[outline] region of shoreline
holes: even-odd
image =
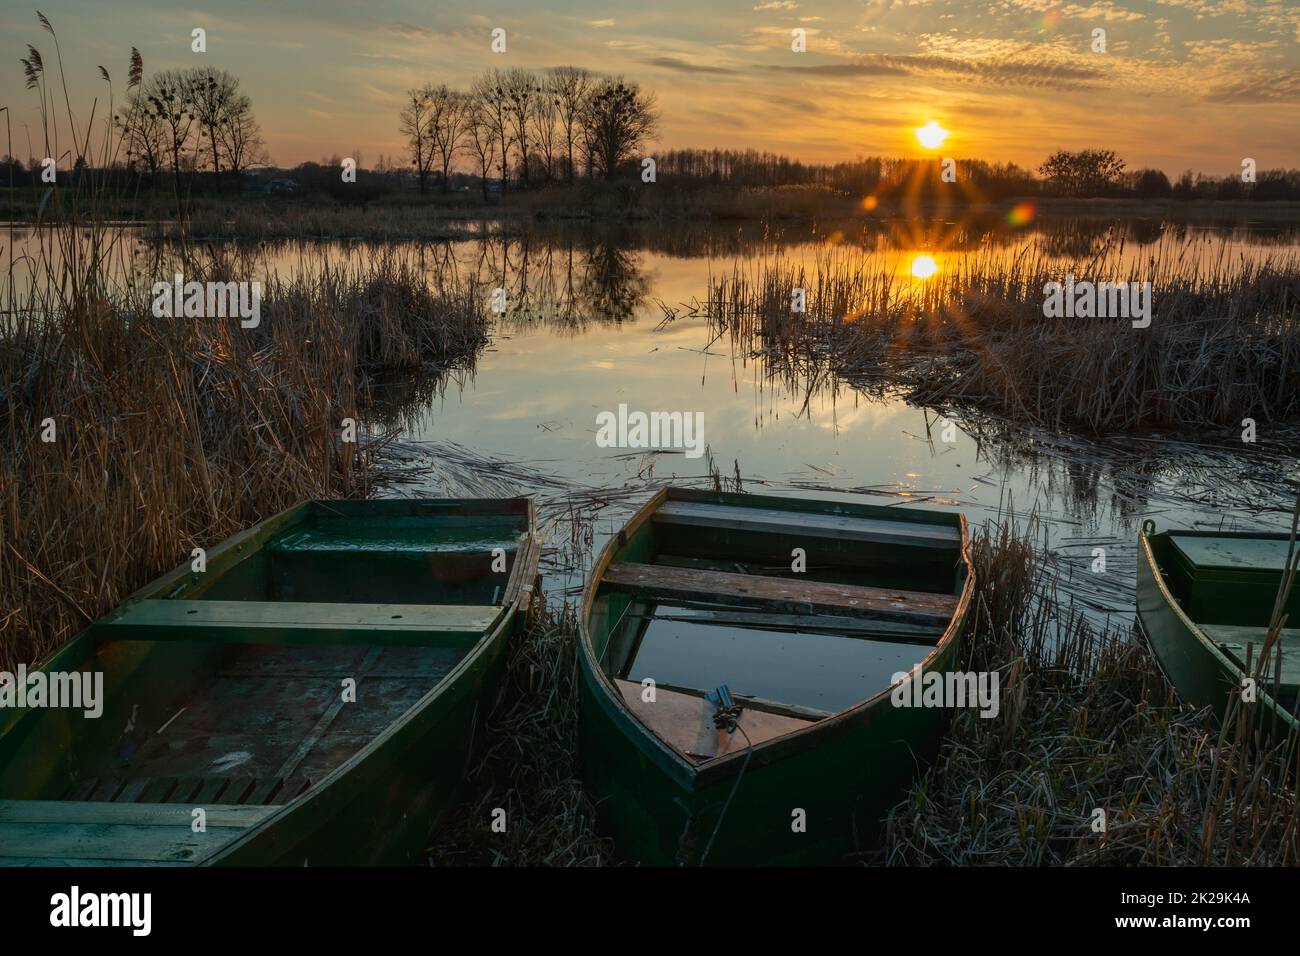
[[[883,199],[866,204],[859,198],[822,189],[799,187],[681,187],[665,183],[640,186],[641,193],[597,187],[550,187],[500,196],[483,203],[477,193],[383,195],[364,202],[342,202],[321,193],[296,198],[258,194],[193,196],[185,220],[176,218],[174,205],[163,195],[110,202],[103,212],[61,217],[55,204],[41,206],[39,193],[28,188],[19,203],[0,186],[0,228],[28,228],[45,225],[153,226],[157,232],[196,238],[252,238],[308,231],[303,220],[326,216],[322,226],[342,227],[351,222],[355,229],[394,238],[442,238],[434,227],[440,226],[456,239],[452,224],[499,222],[650,224],[669,222],[888,223],[903,221],[1007,220],[1013,210],[1027,210],[1032,220],[1063,218],[1145,220],[1300,225],[1300,201],[1044,197],[1028,195],[995,199],[959,198],[955,201]],[[376,225],[378,215],[395,221]]]

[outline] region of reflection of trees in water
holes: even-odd
[[[580,331],[593,323],[619,323],[633,319],[645,306],[650,287],[649,278],[641,271],[637,249],[598,232],[583,240],[576,235],[554,236],[529,230],[513,235],[489,236],[475,242],[470,258],[474,281],[487,290],[502,288],[506,293],[506,310],[501,319],[505,327],[527,327],[540,324],[553,330]]]
[[[566,221],[543,221],[524,224],[483,224],[483,238],[392,242],[227,241],[191,243],[184,247],[136,238],[130,244],[130,265],[117,267],[147,287],[158,276],[169,279],[175,270],[243,278],[320,269],[325,262],[362,265],[380,249],[418,258],[422,271],[441,282],[468,276],[488,290],[499,286],[507,289],[508,320],[544,323],[578,330],[593,322],[623,322],[633,317],[652,291],[637,262],[642,251],[677,258],[756,258],[796,246],[829,244],[876,254],[940,250],[946,253],[1009,249],[1031,241],[1042,255],[1078,260],[1092,257],[1106,244],[1144,247],[1160,243],[1174,249],[1192,241],[1286,247],[1300,244],[1300,225],[1268,222],[1228,222],[1112,217],[1040,218],[1027,228],[1012,228],[1001,211],[967,214],[958,219],[859,219],[843,222],[755,221],[616,224]]]
[[[592,313],[607,320],[618,322],[632,316],[645,300],[649,289],[649,281],[637,268],[635,252],[611,243],[600,243],[586,250],[586,267],[579,287],[581,299],[589,303]]]
[[[1080,219],[1058,224],[1056,228],[1043,230],[1040,236],[1041,250],[1046,256],[1072,259],[1082,259],[1092,255],[1109,244],[1118,241],[1115,222],[1100,220],[1084,220]]]
[[[321,261],[300,246],[285,243],[257,243],[245,241],[196,242],[182,244],[171,241],[155,241],[140,239],[133,243],[131,269],[136,286],[148,292],[156,281],[172,282],[175,274],[180,273],[186,281],[248,281],[259,279],[263,281],[275,271],[271,263],[278,255],[286,255],[287,249],[300,253],[296,261],[307,274],[320,267]]]
[[[536,318],[543,318],[543,303],[569,328],[593,321],[625,321],[650,291],[637,273],[637,253],[646,252],[678,258],[716,258],[760,256],[798,245],[834,244],[871,253],[906,253],[923,250],[955,253],[1009,248],[1035,241],[1041,253],[1074,260],[1093,256],[1105,240],[1140,248],[1159,244],[1175,252],[1190,243],[1239,243],[1284,252],[1300,244],[1300,224],[1267,220],[1181,219],[1159,214],[1138,218],[1121,215],[1056,217],[1046,213],[1023,229],[1008,224],[1004,210],[969,211],[954,220],[911,218],[764,222],[760,220],[611,223],[580,221],[543,221],[520,224],[483,223],[484,240],[447,239],[385,242],[239,239],[186,243],[155,239],[136,228],[109,229],[110,244],[96,270],[111,291],[146,295],[154,281],[171,279],[175,271],[241,279],[318,270],[326,263],[361,266],[380,249],[417,257],[431,275],[453,274],[452,263],[467,245],[480,247],[481,278],[509,276],[513,305],[536,303]],[[74,251],[55,247],[49,230],[31,230],[21,235],[15,251],[65,272],[61,262]],[[26,273],[19,269],[19,294]],[[1218,261],[1212,249],[1206,259]]]
[[[407,371],[381,374],[363,375],[358,384],[358,400],[368,430],[378,433],[416,433],[422,430],[423,419],[434,406],[445,399],[449,391],[459,394],[472,385],[475,369],[475,356],[444,368],[426,367],[420,372]]]
[[[1292,223],[1169,220],[1158,217],[1130,218],[1121,215],[1105,216],[1041,217],[1026,228],[1010,225],[1003,210],[968,214],[956,220],[914,218],[766,222],[761,221],[612,224],[534,223],[527,228],[536,241],[565,245],[576,241],[580,247],[598,242],[680,258],[753,256],[808,243],[840,245],[869,252],[912,252],[923,248],[954,252],[1010,248],[1038,238],[1044,243],[1042,251],[1071,258],[1093,254],[1110,231],[1127,243],[1143,247],[1165,238],[1180,241],[1196,237],[1206,240],[1285,246],[1300,243],[1300,225]]]
[[[1168,223],[1158,219],[1139,219],[1127,223],[1126,236],[1127,241],[1143,246],[1154,244],[1164,236],[1167,230],[1173,234],[1178,242],[1184,239],[1186,234],[1186,224],[1176,224]]]
[[[784,247],[835,237],[853,259],[855,247],[867,252],[928,246],[956,250],[1035,239],[1044,253],[1080,260],[1107,244],[1157,245],[1175,252],[1189,243],[1254,237],[1252,225],[1235,225],[1231,231],[1211,231],[1203,224],[1169,223],[1158,220],[1060,220],[1036,222],[1032,231],[1009,232],[999,218],[973,216],[958,222],[857,221],[844,229],[790,222],[771,226],[760,223],[607,224],[563,222],[494,225],[473,239],[386,243],[217,242],[189,244],[182,253],[175,245],[136,240],[131,245],[132,269],[145,290],[158,277],[170,279],[174,270],[230,279],[305,272],[346,265],[359,272],[388,252],[414,264],[431,284],[462,288],[471,282],[484,292],[484,308],[490,308],[490,290],[505,288],[507,310],[496,323],[505,332],[537,326],[559,334],[576,334],[593,325],[618,325],[646,312],[653,289],[641,263],[646,252],[677,257],[761,258]],[[798,398],[805,411],[843,386],[821,361],[811,361],[803,349],[786,354],[769,342],[741,342],[732,344],[734,360],[759,366],[760,402],[780,392]],[[399,415],[404,406],[424,403],[456,380],[437,368],[375,388],[376,406],[384,415]],[[1082,460],[1055,475],[1063,493],[1079,503],[1097,499],[1097,484],[1110,478]],[[1121,512],[1143,508],[1143,488],[1129,488],[1118,478],[1115,507]],[[1263,234],[1300,241],[1300,230],[1265,224]],[[1144,480],[1144,472],[1126,466],[1122,473]]]

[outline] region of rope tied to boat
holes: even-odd
[[[743,707],[734,701],[727,685],[723,684],[707,695],[705,699],[714,704],[715,710],[713,721],[717,728],[731,734],[739,731],[746,741],[746,755],[732,788],[724,804],[700,859],[699,866],[704,866],[719,831],[745,774],[752,755],[752,742],[739,722]]]
[[[725,684],[720,686],[706,696],[707,700],[715,705],[715,711],[712,718],[715,726],[731,735],[738,728],[740,716],[743,710],[742,706],[736,703],[728,688]]]

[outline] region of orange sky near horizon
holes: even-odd
[[[656,147],[762,148],[808,161],[837,161],[865,155],[934,156],[919,144],[914,130],[932,120],[951,132],[942,154],[1036,167],[1052,149],[1111,148],[1132,167],[1157,166],[1173,176],[1187,168],[1219,175],[1236,173],[1247,155],[1262,169],[1300,165],[1300,4],[1278,0],[1099,0],[1060,4],[1041,0],[867,0],[855,3],[766,0],[699,5],[676,0],[555,3],[547,13],[518,0],[469,4],[328,0],[238,1],[180,7],[150,0],[65,0],[41,5],[59,33],[74,111],[84,125],[95,97],[102,118],[108,91],[96,67],[107,67],[120,103],[130,47],[139,46],[147,70],[210,64],[233,72],[251,97],[274,162],[283,167],[332,155],[360,155],[363,166],[404,152],[396,118],[404,90],[429,81],[465,86],[484,68],[572,64],[633,79],[655,92],[663,115]],[[36,94],[25,89],[19,60],[32,42],[54,68],[54,43],[29,10],[0,10],[0,105],[9,107],[15,155],[27,155],[26,136],[41,125]],[[190,30],[199,25],[207,31],[207,53],[190,52]],[[492,28],[506,29],[507,52],[490,51]],[[806,53],[790,49],[793,29],[806,30]],[[1094,50],[1097,29],[1105,31],[1105,51]]]

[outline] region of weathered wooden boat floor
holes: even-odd
[[[739,733],[729,733],[716,727],[712,718],[715,708],[700,694],[656,686],[654,702],[644,700],[642,684],[616,678],[615,682],[630,710],[658,736],[694,761],[701,762],[746,747],[745,736]],[[742,711],[739,722],[750,742],[756,745],[811,725],[817,721],[766,712],[747,705]]]
[[[75,784],[64,799],[168,802],[285,803],[351,757],[437,685],[468,652],[460,647],[261,645],[239,645],[221,667],[188,699],[176,702],[176,711],[132,753],[111,755]],[[343,703],[343,679],[356,679],[356,701]]]
[[[274,806],[206,806],[205,832],[193,832],[191,806],[147,804],[110,804],[70,801],[30,800],[0,800],[0,864],[8,866],[184,866],[201,861],[277,810]]]
[[[207,549],[202,570],[185,562],[132,594],[39,665],[46,672],[103,674],[102,711],[92,717],[80,708],[0,708],[0,865],[339,865],[412,863],[458,794],[504,664],[505,646],[530,611],[540,546],[529,499],[390,499],[300,502]],[[192,827],[202,809],[206,828]]]

